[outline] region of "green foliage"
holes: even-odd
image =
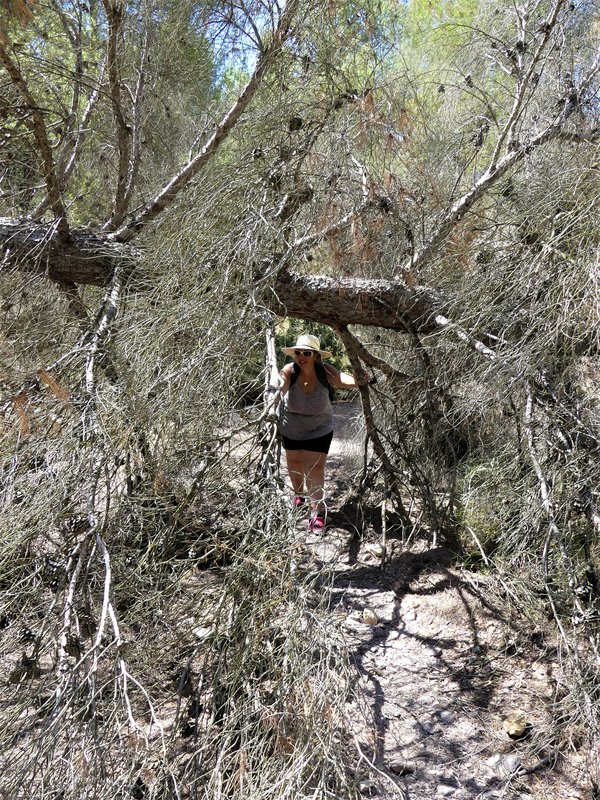
[[[504,497],[506,492],[505,479],[501,466],[492,461],[472,465],[458,481],[457,492],[459,503],[456,517],[463,556],[471,563],[484,564],[485,557],[492,557],[497,547],[504,527],[506,523],[505,516],[498,504],[498,499]]]
[[[450,54],[461,44],[460,30],[473,25],[479,8],[485,5],[485,0],[410,0],[407,6],[406,24],[407,34],[415,39],[419,39],[424,46],[423,58],[438,59],[442,52]]]
[[[14,26],[9,50],[43,115],[54,160],[58,165],[67,160],[72,146],[81,135],[78,166],[64,188],[74,224],[93,224],[110,214],[110,191],[116,180],[117,163],[113,113],[105,68],[107,25],[101,5],[79,6],[75,12],[37,3],[34,14],[35,25]],[[119,73],[122,110],[130,131],[136,126],[135,142],[130,144],[139,149],[137,175],[135,203],[160,186],[189,156],[189,149],[204,115],[219,96],[214,45],[209,39],[210,4],[200,12],[196,3],[157,3],[151,11],[143,4],[129,5],[123,19],[118,44]],[[0,141],[10,148],[16,142],[20,151],[7,164],[4,180],[6,196],[16,198],[12,207],[5,206],[5,212],[30,209],[43,198],[44,178],[29,119],[31,112],[22,110],[22,102],[15,90],[5,84],[0,90]],[[85,120],[85,131],[79,132],[87,105],[94,92],[99,91],[91,117]]]

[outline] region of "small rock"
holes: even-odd
[[[425,733],[430,734],[434,732],[435,728],[435,724],[431,722],[421,722],[421,727]]]
[[[487,759],[486,758],[485,764],[492,769],[496,771],[498,770],[499,765],[502,760],[502,756],[499,754],[495,754]]]
[[[416,611],[412,610],[410,610],[403,615],[404,620],[407,621],[414,621],[417,619],[417,615]]]
[[[537,663],[532,665],[532,672],[534,677],[540,680],[545,680],[548,676],[548,668],[542,664]]]
[[[503,728],[509,737],[513,739],[517,739],[521,738],[530,730],[531,726],[527,718],[527,715],[521,709],[516,709],[508,714],[503,721]]]
[[[437,710],[436,714],[441,721],[446,724],[451,724],[455,722],[455,715],[450,711],[446,709],[441,710]]]
[[[372,795],[377,794],[377,787],[373,780],[367,779],[360,781],[359,790],[360,794],[365,795]]]
[[[456,792],[456,788],[452,786],[442,784],[437,787],[437,792],[438,796],[443,797],[450,797]]]
[[[502,760],[501,766],[501,770],[506,776],[511,776],[517,773],[521,766],[521,758],[519,754],[512,754],[505,756]]]
[[[364,607],[362,614],[362,619],[363,623],[370,625],[377,625],[379,621],[377,616],[375,612],[370,607]]]
[[[366,545],[365,549],[376,558],[382,558],[385,554],[385,548],[379,543],[374,543]]]
[[[388,762],[388,768],[393,772],[398,775],[408,775],[414,773],[416,769],[415,765],[401,760],[396,760]]]
[[[426,782],[431,783],[438,783],[444,779],[443,767],[436,766],[431,766],[423,770],[423,778]]]

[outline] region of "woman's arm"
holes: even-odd
[[[329,382],[333,387],[343,389],[354,389],[369,382],[369,375],[364,371],[358,372],[354,376],[340,371],[332,365],[326,364],[324,365],[328,378]]]
[[[285,395],[288,391],[290,387],[291,374],[292,370],[293,364],[289,363],[284,366],[280,372],[280,394],[281,396]]]

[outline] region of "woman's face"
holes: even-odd
[[[297,364],[301,367],[309,365],[317,360],[318,354],[314,351],[306,349],[296,349],[294,352],[294,359]]]

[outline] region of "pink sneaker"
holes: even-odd
[[[325,527],[325,519],[323,515],[319,513],[313,515],[309,521],[309,530],[317,532],[322,532]]]
[[[294,496],[293,501],[292,499],[292,504],[294,508],[298,508],[304,505],[305,503],[305,498],[301,496]]]

